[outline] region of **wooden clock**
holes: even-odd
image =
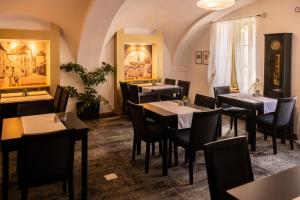
[[[292,33],[277,33],[275,34],[265,34],[265,55],[264,78],[264,95],[272,98],[289,97],[291,92],[291,55],[292,37]]]

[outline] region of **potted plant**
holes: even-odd
[[[82,66],[76,63],[69,62],[69,63],[61,65],[61,69],[67,72],[74,72],[78,74],[82,81],[85,87],[82,92],[72,86],[65,87],[68,89],[70,97],[74,97],[78,99],[76,106],[77,110],[77,114],[79,118],[84,120],[89,119],[94,119],[99,117],[100,101],[107,105],[108,101],[104,97],[97,93],[96,89],[94,87],[107,81],[106,76],[110,73],[114,71],[113,66],[107,63],[103,62],[102,61],[102,65],[92,72],[90,72]]]
[[[185,96],[184,95],[181,99],[181,100],[185,106],[186,106],[188,102],[188,98]]]

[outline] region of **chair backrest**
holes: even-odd
[[[121,82],[120,80],[119,84],[120,82],[120,87],[122,95],[123,101],[126,102],[129,100],[129,95],[128,84],[125,82]]]
[[[182,87],[181,97],[185,96],[188,97],[190,86],[190,82],[188,81],[178,80],[178,84],[177,85],[181,87]]]
[[[44,133],[37,135],[26,135],[22,136],[21,145],[18,151],[18,167],[19,183],[21,187],[31,187],[53,183],[58,181],[65,180],[73,171],[74,146],[73,133],[74,129],[69,129],[65,130],[48,133]]]
[[[176,84],[176,80],[174,79],[165,78],[164,84],[169,85],[175,85]]]
[[[139,102],[142,103],[156,102],[160,101],[160,97],[159,93],[155,92],[143,92],[145,93],[140,93],[139,96]]]
[[[190,148],[193,150],[199,150],[203,149],[203,145],[206,143],[214,141],[217,138],[218,126],[222,111],[222,109],[216,109],[216,110],[205,112],[197,112],[193,113],[193,117],[192,121],[190,139]]]
[[[206,96],[198,94],[196,94],[194,104],[205,107],[212,109],[215,109],[216,103],[216,99],[211,97]]]
[[[210,143],[204,145],[204,151],[208,180],[211,197],[211,199],[216,200],[221,200],[226,199],[226,190],[236,187],[254,180],[253,175],[251,163],[248,149],[248,145],[247,140],[245,136],[239,136],[241,137],[236,137],[217,141]]]
[[[291,97],[287,98],[279,98],[277,103],[276,108],[274,119],[274,123],[273,121],[275,127],[281,126],[289,124],[290,121],[292,116],[296,100],[295,97]]]
[[[65,112],[66,110],[66,108],[69,96],[69,91],[66,89],[64,87],[61,95],[60,104],[59,102],[58,112]]]
[[[128,101],[129,109],[132,122],[133,127],[134,129],[134,133],[137,138],[144,139],[146,135],[146,125],[144,109],[142,105],[139,105],[134,103],[130,101]]]
[[[217,102],[217,107],[221,107],[222,106],[220,102],[218,97],[219,95],[228,94],[230,93],[230,86],[222,86],[218,87],[214,87],[214,92],[215,98]]]
[[[55,113],[58,109],[61,97],[62,91],[63,91],[63,87],[62,87],[59,85],[58,84],[55,92],[53,104],[54,110]]]
[[[128,90],[130,95],[129,96],[129,100],[134,103],[137,104],[139,104],[139,89],[137,85],[129,84],[128,86]]]

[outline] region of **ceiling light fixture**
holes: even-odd
[[[199,0],[197,4],[198,7],[208,10],[219,10],[227,8],[233,6],[235,4],[235,0]]]

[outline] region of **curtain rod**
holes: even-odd
[[[255,17],[266,18],[267,15],[266,12],[263,12],[263,13],[255,15],[249,16],[240,17],[236,18],[228,19],[220,20],[213,22],[210,23],[216,23],[220,22],[229,21],[240,19],[252,17]]]

